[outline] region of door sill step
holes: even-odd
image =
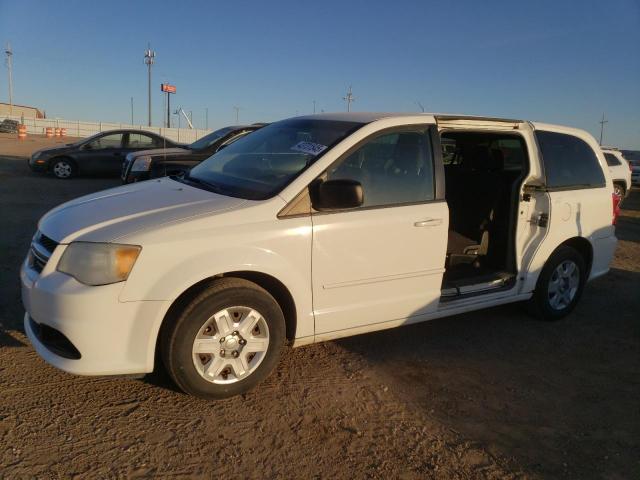
[[[507,290],[513,287],[515,283],[515,274],[504,272],[497,272],[497,273],[473,279],[464,279],[448,282],[444,285],[441,291],[441,301],[445,302],[466,297],[474,296],[503,290]]]

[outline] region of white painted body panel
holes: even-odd
[[[624,183],[626,194],[625,196],[629,194],[630,189],[632,185],[632,170],[630,167],[629,163],[624,157],[620,151],[615,149],[607,149],[603,148],[602,150],[615,156],[620,161],[620,165],[607,166],[613,181],[621,181]]]
[[[313,287],[316,334],[320,334],[394,320],[407,318],[437,310],[440,295],[446,252],[448,221],[448,208],[444,200],[423,204],[326,214],[313,215]]]
[[[436,318],[529,298],[541,269],[551,252],[564,240],[578,235],[589,240],[595,250],[591,277],[605,273],[616,245],[611,224],[611,180],[607,168],[607,188],[535,195],[530,202],[520,202],[516,251],[519,274],[515,289],[441,304],[439,297],[447,242],[448,210],[444,202],[279,219],[277,214],[343,153],[363,139],[383,129],[402,125],[435,124],[433,114],[371,117],[369,123],[332,148],[275,197],[262,202],[227,197],[184,185],[167,178],[133,184],[83,197],[53,209],[39,221],[40,231],[60,243],[40,275],[24,264],[21,271],[23,302],[28,315],[63,332],[82,351],[82,360],[66,360],[47,350],[33,334],[26,316],[25,331],[41,356],[60,369],[81,374],[116,374],[152,371],[158,331],[170,305],[192,285],[214,276],[239,271],[257,272],[277,278],[290,292],[296,308],[296,330],[294,346]],[[85,286],[55,269],[67,243],[74,241],[113,242],[143,246],[127,282],[99,287]],[[538,125],[517,122],[519,131],[526,139],[532,166],[525,184],[543,179],[533,132]],[[494,130],[515,129],[512,123],[471,118],[445,121],[447,128]],[[541,212],[549,213],[549,228],[536,227],[528,220]],[[567,129],[593,145],[596,141],[580,130]],[[442,221],[425,228],[413,224],[431,219]],[[564,128],[544,126],[557,132]]]

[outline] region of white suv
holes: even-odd
[[[614,187],[614,191],[620,198],[624,198],[629,193],[632,183],[632,169],[629,163],[618,149],[610,147],[603,147],[602,149],[611,175]]]
[[[351,113],[307,116],[275,122],[227,147],[194,168],[187,177],[150,180],[85,196],[57,207],[42,218],[21,272],[26,334],[44,360],[70,373],[93,375],[143,373],[153,371],[157,353],[181,390],[206,398],[220,398],[245,392],[267,376],[275,366],[286,341],[297,346],[444,317],[501,304],[526,301],[535,315],[553,321],[572,311],[587,281],[607,273],[616,245],[612,216],[613,183],[602,152],[594,138],[583,130],[516,120],[422,114],[383,114]]]

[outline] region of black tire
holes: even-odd
[[[77,171],[77,167],[74,161],[70,159],[65,157],[51,159],[50,166],[50,170],[56,178],[61,179],[67,179],[72,178],[76,175]]]
[[[541,320],[552,321],[558,320],[568,315],[574,309],[582,294],[586,282],[587,272],[587,268],[585,260],[581,254],[573,248],[563,245],[555,250],[546,262],[538,279],[533,297],[529,301],[527,306],[530,313]],[[554,273],[564,262],[572,262],[576,267],[579,275],[578,279],[577,290],[570,301],[555,307],[552,304],[552,296],[550,284],[554,277]]]
[[[217,280],[212,285],[189,301],[161,330],[160,347],[163,362],[168,373],[179,388],[186,393],[206,399],[221,399],[244,393],[253,388],[270,374],[277,364],[286,338],[286,331],[284,315],[279,305],[267,291],[255,284],[246,280],[228,277]],[[196,369],[193,348],[195,339],[203,327],[215,313],[234,306],[244,306],[258,311],[266,322],[268,330],[268,347],[263,358],[254,371],[232,383],[214,383],[208,380]]]

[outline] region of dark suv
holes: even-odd
[[[130,153],[123,163],[121,177],[124,184],[160,177],[172,175],[180,175],[187,172],[193,167],[223,148],[248,134],[266,125],[264,122],[250,125],[242,125],[225,127],[215,131],[203,137],[191,144],[177,148],[148,150]]]

